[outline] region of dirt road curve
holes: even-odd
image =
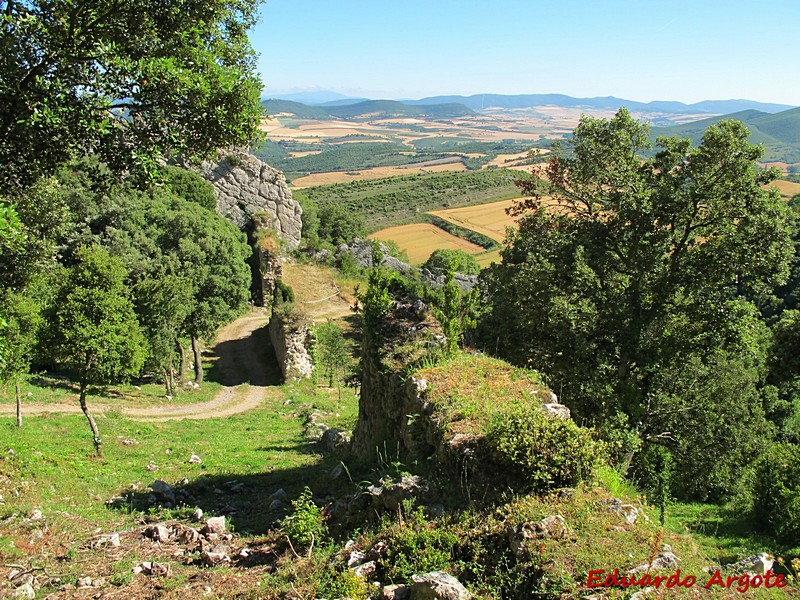
[[[263,314],[249,313],[220,330],[212,352],[216,359],[217,378],[225,387],[209,402],[176,406],[143,407],[122,407],[108,404],[90,403],[90,408],[96,415],[108,410],[114,410],[133,420],[155,422],[185,419],[204,419],[225,417],[250,410],[258,406],[271,395],[281,394],[275,386],[280,382],[275,373],[277,367],[269,364],[264,345],[269,344],[266,332],[267,319]],[[23,417],[52,413],[76,414],[81,412],[77,403],[44,404],[23,403]],[[14,414],[14,405],[2,405],[0,409],[0,414]]]

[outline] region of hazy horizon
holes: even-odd
[[[800,106],[800,81],[788,71],[800,53],[800,40],[789,31],[781,33],[780,26],[800,22],[800,1],[782,0],[759,3],[736,0],[706,0],[701,3],[679,0],[668,3],[617,0],[603,3],[566,0],[559,3],[512,0],[490,6],[474,0],[438,0],[434,3],[410,0],[397,5],[361,0],[333,3],[317,0],[268,0],[261,6],[261,22],[250,35],[254,48],[260,53],[259,67],[264,85],[263,96],[321,90],[374,99],[414,99],[442,95],[555,93],[584,98],[612,96],[640,102],[678,101],[690,104],[705,100],[741,99]]]

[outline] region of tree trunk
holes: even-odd
[[[177,341],[176,343],[179,356],[179,362],[177,375],[180,380],[184,374],[184,370],[186,359],[185,354],[185,350],[180,341]]]
[[[197,385],[201,385],[203,382],[203,374],[202,359],[199,344],[199,340],[194,336],[192,336],[191,341],[194,358],[194,365],[195,377],[194,381]]]
[[[15,382],[16,400],[16,421],[17,427],[22,427],[21,397],[19,379]]]
[[[102,449],[102,441],[95,421],[88,408],[86,401],[87,384],[85,381],[81,381],[80,388],[80,395],[79,400],[81,408],[89,423],[93,436],[94,447],[99,458],[103,458]]]
[[[171,390],[171,394],[169,394],[175,396],[175,376],[174,378],[175,373],[173,368],[170,368],[168,372],[169,374],[169,385]]]
[[[170,380],[169,375],[167,369],[162,367],[162,375],[164,379],[165,391],[166,396],[172,396],[172,390],[170,384]]]

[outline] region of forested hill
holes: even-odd
[[[417,117],[450,118],[460,117],[475,114],[470,108],[458,103],[446,103],[427,105],[410,105],[402,102],[390,100],[371,100],[344,105],[310,106],[297,102],[286,100],[270,99],[262,102],[268,114],[290,113],[302,118],[322,119],[335,118],[355,118],[379,115],[390,117]]]
[[[653,128],[651,132],[653,139],[661,136],[668,137],[675,136],[685,138],[691,138],[694,144],[699,143],[706,129],[711,125],[723,119],[730,118],[738,120],[744,123],[750,131],[750,142],[756,144],[763,144],[765,149],[764,159],[768,161],[781,161],[789,163],[800,162],[800,108],[795,108],[773,114],[755,110],[748,110],[702,120],[676,126]]]

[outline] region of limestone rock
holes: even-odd
[[[639,509],[630,504],[625,504],[620,500],[616,498],[601,501],[601,503],[606,509],[615,514],[622,516],[626,524],[631,525],[635,524],[639,517]]]
[[[157,479],[149,486],[158,500],[164,502],[175,503],[176,499],[175,493],[172,487],[164,481],[160,479]]]
[[[213,517],[208,519],[203,530],[204,533],[211,533],[215,534],[219,536],[223,536],[226,532],[226,521],[224,516],[217,517]]]
[[[26,583],[15,589],[13,596],[14,598],[18,598],[35,599],[35,591],[30,583]]]
[[[146,528],[144,533],[149,538],[160,543],[169,543],[172,539],[172,535],[166,525],[162,524],[155,524],[157,525],[152,525]]]
[[[294,250],[299,244],[301,238],[302,220],[302,210],[299,204],[293,199],[283,174],[252,155],[245,153],[233,153],[226,156],[221,156],[218,162],[203,162],[199,168],[200,174],[214,185],[217,202],[217,212],[232,221],[242,229],[248,227],[257,213],[265,213],[269,226],[286,244],[289,250]]]
[[[376,573],[377,567],[376,563],[373,561],[369,561],[359,565],[353,569],[354,574],[359,577],[363,579],[368,579]]]
[[[202,459],[200,457],[193,453],[188,460],[189,464],[200,464],[202,463]]]
[[[323,452],[330,453],[335,453],[344,449],[349,445],[351,438],[350,432],[338,430],[339,429],[328,429],[324,431],[320,440],[319,445]]]
[[[546,403],[541,405],[547,415],[554,418],[558,418],[567,420],[571,418],[571,414],[570,409],[566,406],[562,404],[556,403]]]
[[[382,588],[381,597],[382,600],[410,600],[411,589],[404,585],[387,585]]]
[[[413,585],[411,598],[414,600],[469,600],[472,596],[457,579],[452,576],[441,571],[436,571],[428,573],[412,576]]]
[[[391,511],[395,511],[401,506],[403,501],[407,499],[417,499],[427,494],[429,489],[427,482],[421,477],[416,475],[408,477],[404,475],[399,480],[395,480],[387,485],[385,484],[374,485],[367,488],[367,492],[373,497],[373,503]]]
[[[761,554],[753,555],[743,559],[732,565],[728,565],[729,568],[741,573],[752,573],[764,576],[767,571],[772,569],[774,562],[767,553],[763,553]]]
[[[661,569],[666,570],[673,570],[678,567],[679,560],[675,554],[670,551],[665,551],[656,556],[651,563],[645,563],[630,570],[629,573],[634,573],[646,572],[650,570],[657,570]]]
[[[526,551],[525,544],[528,540],[541,539],[562,539],[566,534],[565,519],[560,515],[553,515],[536,522],[528,522],[519,527],[513,529],[509,535],[509,539],[512,551],[518,559],[524,558]]]
[[[230,558],[227,554],[220,552],[202,551],[200,558],[202,563],[206,566],[212,567],[223,563],[224,562],[230,562]]]

